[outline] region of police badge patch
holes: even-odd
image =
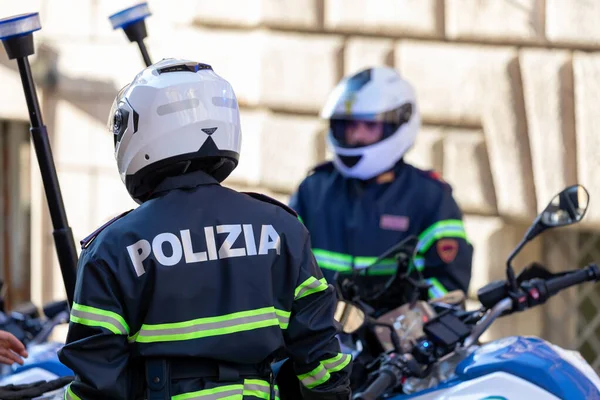
[[[451,263],[456,257],[458,250],[459,246],[457,240],[451,239],[445,238],[447,239],[442,239],[438,240],[436,247],[437,247],[437,252],[441,260],[446,263]]]

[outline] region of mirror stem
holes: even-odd
[[[533,229],[530,229],[525,236],[520,242],[510,255],[507,261],[507,267],[506,272],[507,276],[507,280],[511,291],[515,291],[518,289],[517,284],[516,277],[512,265],[512,261],[521,250],[528,241]]]

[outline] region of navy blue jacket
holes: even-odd
[[[240,193],[224,187],[207,174],[199,171],[164,180],[156,190],[153,198],[85,239],[79,263],[76,288],[66,346],[60,351],[60,360],[77,374],[68,390],[67,399],[134,399],[144,395],[143,361],[150,357],[173,359],[213,360],[239,365],[260,365],[287,356],[291,357],[305,397],[349,398],[348,377],[351,366],[351,356],[341,354],[336,336],[338,329],[333,317],[336,306],[335,290],[324,279],[312,253],[308,232],[289,208],[265,196]],[[193,398],[218,391],[268,399],[269,387],[267,380],[254,379],[231,383],[226,387],[221,383],[203,379],[184,379],[171,382],[173,398]]]
[[[420,270],[431,285],[430,296],[437,297],[456,289],[467,291],[471,277],[472,247],[467,240],[462,219],[462,212],[453,198],[451,186],[442,181],[434,171],[422,171],[400,160],[392,170],[368,181],[344,178],[330,161],[316,167],[301,184],[290,200],[290,205],[299,215],[310,233],[314,254],[327,280],[332,282],[335,272],[339,272],[342,276],[351,272],[353,268],[361,268],[370,264],[387,250],[408,236],[415,235],[419,237],[418,252],[413,265]],[[381,284],[384,276],[394,274],[395,264],[394,259],[389,259],[368,270],[368,275],[360,278],[363,283]]]

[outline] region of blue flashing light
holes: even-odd
[[[151,15],[147,2],[144,2],[128,8],[114,14],[109,17],[109,19],[114,29],[124,28],[140,20],[142,20]]]
[[[40,23],[39,13],[34,13],[22,14],[6,18],[0,20],[0,40],[4,40],[13,37],[26,35],[41,29],[41,21]]]

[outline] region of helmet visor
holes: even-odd
[[[330,134],[334,145],[346,148],[355,148],[376,143],[386,139],[398,131],[399,128],[410,120],[413,113],[413,105],[410,103],[405,103],[397,108],[377,114],[335,114],[330,117]],[[360,124],[364,125],[364,129],[373,133],[378,139],[367,144],[355,139],[353,133]],[[376,134],[379,130],[380,134]]]

